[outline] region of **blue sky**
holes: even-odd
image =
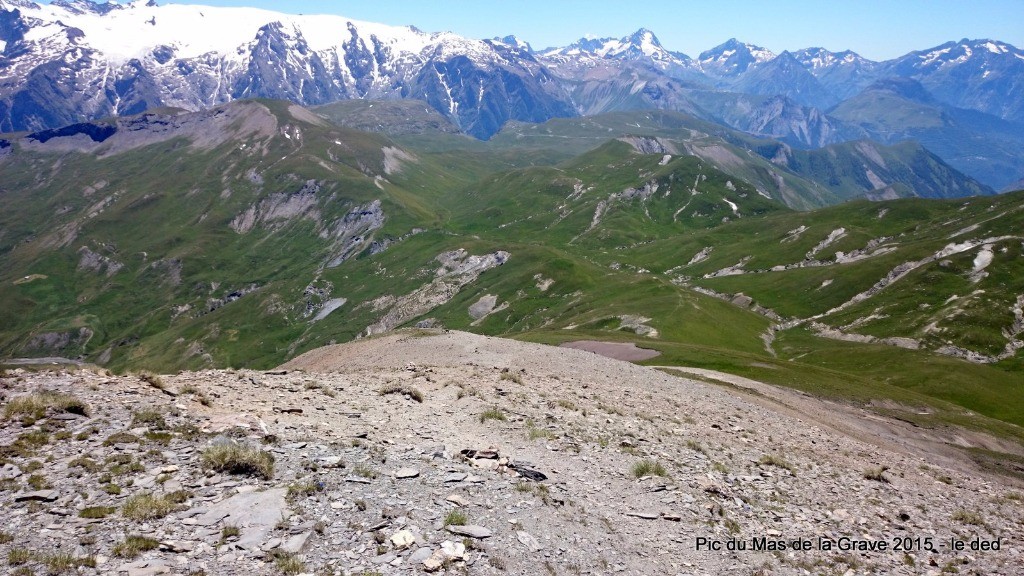
[[[694,56],[733,37],[780,52],[818,45],[836,51],[851,49],[870,59],[882,60],[961,38],[991,38],[1024,48],[1024,0],[816,0],[742,0],[694,1],[648,0],[639,2],[590,0],[522,0],[518,1],[470,0],[295,0],[286,2],[263,0],[193,0],[185,3],[227,6],[255,6],[284,12],[341,14],[350,18],[396,25],[412,24],[427,32],[447,30],[472,38],[488,38],[513,33],[538,48],[568,44],[583,36],[624,36],[643,26],[653,31],[665,47]]]

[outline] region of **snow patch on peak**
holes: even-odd
[[[47,23],[46,27],[77,28],[84,32],[85,42],[115,64],[144,57],[160,46],[173,47],[176,58],[194,58],[209,54],[230,55],[252,42],[263,27],[275,23],[295,37],[303,37],[313,51],[339,50],[349,35],[343,32],[352,24],[363,38],[375,37],[394,52],[417,54],[437,38],[409,28],[357,21],[334,15],[294,15],[256,8],[220,7],[180,4],[157,5],[153,3],[112,4],[119,9],[102,9],[103,5],[93,5],[93,10],[85,10],[81,5],[93,3],[80,0],[24,7],[28,15]],[[3,0],[9,3],[20,0]]]
[[[1009,51],[1006,45],[1001,43],[996,43],[991,41],[987,41],[983,46],[985,48],[990,52],[996,54],[1001,54],[1009,52]]]

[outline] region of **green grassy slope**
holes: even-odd
[[[158,370],[220,366],[269,367],[308,349],[354,338],[388,315],[403,312],[398,327],[430,321],[454,328],[554,343],[586,338],[634,342],[663,352],[649,364],[705,366],[856,402],[886,402],[921,422],[967,424],[1014,437],[1021,421],[1021,359],[1006,346],[1021,337],[1014,310],[1023,294],[1024,193],[971,199],[859,201],[802,213],[762,194],[762,184],[781,178],[787,190],[806,203],[833,201],[841,194],[767,159],[785,148],[737,135],[678,114],[630,113],[512,128],[490,142],[468,142],[460,136],[425,132],[392,137],[342,128],[279,102],[237,102],[221,109],[215,139],[199,124],[169,116],[139,120],[145,127],[101,144],[38,145],[13,136],[14,151],[0,160],[0,202],[0,355],[81,357],[119,370],[143,366]],[[505,263],[462,278],[441,264],[459,249],[469,258],[507,252]],[[828,328],[871,343],[840,341],[815,335]],[[996,362],[981,366],[950,355],[978,354]],[[472,317],[470,307],[493,298],[490,314]],[[885,287],[859,298],[894,271],[905,272]],[[888,338],[912,339],[920,350],[897,348]],[[787,161],[817,164],[816,157],[793,153]]]

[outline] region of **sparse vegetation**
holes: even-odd
[[[873,467],[868,469],[863,473],[863,477],[868,480],[880,482],[888,484],[889,480],[884,474],[889,468],[886,466],[880,466],[878,467]]]
[[[952,514],[952,520],[961,523],[971,525],[984,526],[985,524],[983,517],[979,513],[961,509],[959,509]]]
[[[55,391],[44,390],[26,395],[13,398],[4,408],[4,417],[8,419],[18,417],[22,419],[23,423],[38,420],[46,416],[48,411],[69,413],[87,416],[89,411],[87,404],[75,396]]]
[[[361,477],[373,479],[378,477],[378,473],[375,469],[365,464],[361,463],[355,465],[352,470],[354,474]]]
[[[25,564],[29,562],[33,559],[33,555],[30,550],[23,548],[12,548],[8,553],[8,564],[12,566],[17,566]]]
[[[443,524],[447,526],[451,525],[456,526],[462,526],[467,524],[468,519],[465,513],[458,509],[452,509],[445,517]]]
[[[699,453],[703,454],[707,454],[705,450],[701,444],[694,440],[688,439],[686,443],[687,448]]]
[[[272,479],[274,469],[274,459],[273,455],[260,449],[233,444],[223,444],[208,447],[202,452],[201,460],[204,467],[220,472],[241,475],[249,475],[264,479]]]
[[[794,467],[782,457],[774,454],[766,454],[759,459],[758,463],[763,466],[772,466],[786,470],[795,475],[796,472]]]
[[[498,407],[495,406],[488,409],[481,414],[479,418],[480,422],[483,423],[489,420],[507,421],[507,417],[505,415]]]
[[[239,536],[241,532],[239,527],[234,525],[227,525],[222,528],[220,542],[222,544],[227,542],[231,539]]]
[[[52,488],[52,485],[46,477],[40,474],[32,474],[27,478],[26,483],[34,490],[44,490]]]
[[[138,378],[152,387],[161,390],[166,390],[166,385],[161,376],[148,371],[143,371],[138,374]]]
[[[164,496],[159,496],[148,493],[143,493],[130,497],[125,503],[122,509],[122,513],[126,518],[137,521],[152,520],[163,518],[176,509],[177,504]]]
[[[113,547],[113,554],[119,557],[131,559],[136,557],[143,552],[154,550],[159,546],[159,542],[153,539],[137,535],[128,535],[124,541],[117,544]]]
[[[79,518],[97,519],[104,518],[116,512],[117,509],[113,507],[98,506],[94,507],[88,507],[79,511]]]
[[[141,427],[149,427],[150,429],[161,430],[166,429],[167,425],[163,415],[160,411],[151,409],[145,409],[133,413],[130,428]]]
[[[104,440],[103,445],[106,446],[112,446],[122,444],[140,443],[142,441],[139,437],[127,432],[116,432]]]
[[[520,385],[524,383],[520,375],[505,368],[501,373],[500,380],[505,381],[510,381]]]
[[[297,555],[280,552],[275,555],[274,562],[277,569],[286,576],[294,576],[305,572],[306,568],[304,563]]]
[[[287,498],[293,500],[315,494],[324,490],[325,486],[324,483],[311,480],[305,480],[307,481],[296,482],[289,485],[287,491]]]
[[[424,395],[419,389],[402,383],[389,383],[380,389],[379,394],[382,396],[392,394],[401,394],[407,396],[418,403],[422,403],[424,400]]]
[[[632,473],[636,478],[640,478],[648,476],[657,476],[666,477],[668,476],[668,472],[660,462],[649,460],[642,460],[642,461],[635,463],[632,469]]]

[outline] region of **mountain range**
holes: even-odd
[[[350,99],[411,99],[424,101],[464,133],[484,140],[493,137],[509,121],[533,122],[635,109],[660,109],[684,112],[759,136],[775,138],[795,147],[811,148],[868,138],[890,143],[914,138],[955,168],[996,189],[1006,189],[1024,177],[1024,51],[1000,41],[964,39],[877,63],[853,53],[814,48],[780,53],[732,39],[693,58],[663,47],[653,32],[643,29],[622,38],[583,39],[569,46],[537,50],[514,36],[485,40],[349,20],[341,17],[290,15],[265,10],[135,2],[97,4],[87,0],[57,0],[46,6],[26,0],[0,0],[0,131],[36,131],[111,116],[129,115],[162,106],[196,110],[242,98],[259,97],[285,99],[308,106]]]

